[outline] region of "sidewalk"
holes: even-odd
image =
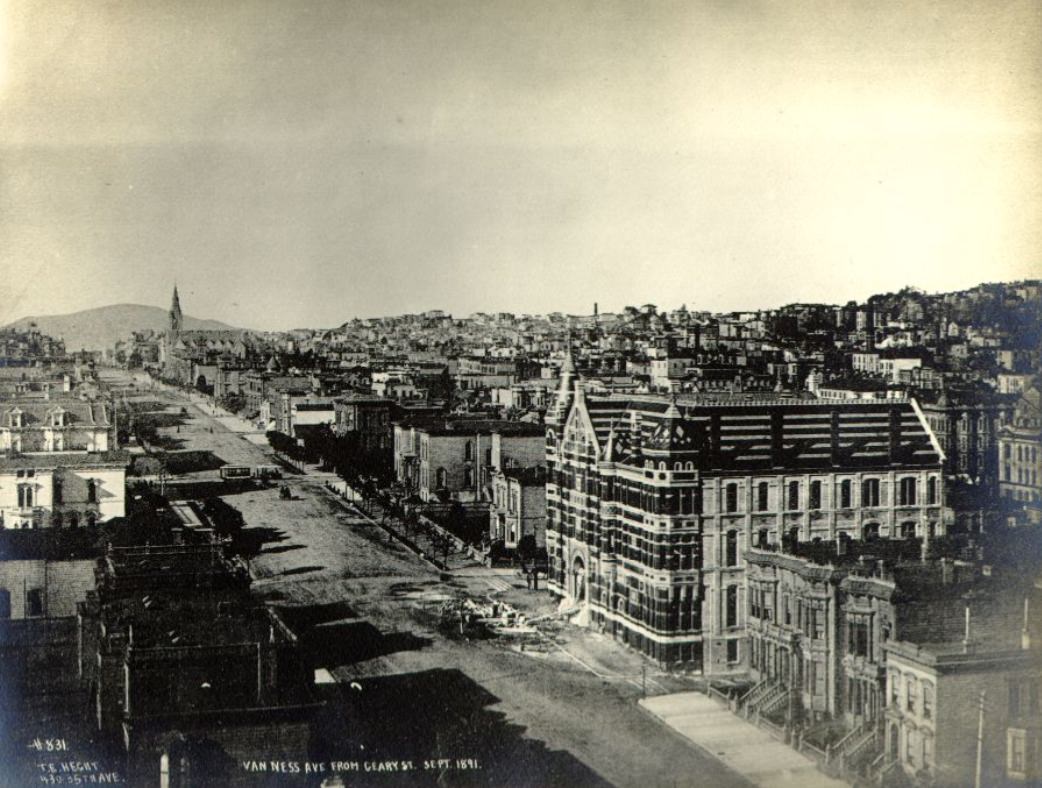
[[[734,714],[714,700],[698,692],[685,692],[644,699],[639,702],[644,708],[678,733],[706,751],[756,785],[768,788],[847,788],[847,784],[829,777],[819,771],[810,759],[777,740],[766,731]]]

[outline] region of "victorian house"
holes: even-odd
[[[60,399],[15,399],[0,403],[0,527],[9,528],[87,525],[123,515],[126,454],[115,449],[109,408],[105,403],[68,397]]]

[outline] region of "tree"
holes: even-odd
[[[268,431],[267,436],[269,443],[276,452],[284,454],[292,459],[297,460],[302,459],[303,451],[292,438],[284,433],[276,431]]]
[[[217,403],[220,407],[231,413],[237,413],[245,409],[246,405],[246,400],[243,395],[235,393],[229,393],[219,398]]]
[[[244,525],[244,518],[239,510],[217,497],[211,497],[204,500],[202,510],[213,526],[216,534],[222,537],[233,537],[239,534]]]

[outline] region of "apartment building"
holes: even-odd
[[[1042,521],[1042,421],[1042,389],[1037,385],[1032,385],[1017,401],[1011,421],[999,432],[997,449],[999,472],[998,488],[1000,497],[1010,504],[1021,507],[1018,519],[1037,524]]]

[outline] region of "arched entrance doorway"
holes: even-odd
[[[576,556],[573,561],[571,575],[571,595],[576,602],[585,603],[587,600],[587,571],[585,563],[582,556]]]

